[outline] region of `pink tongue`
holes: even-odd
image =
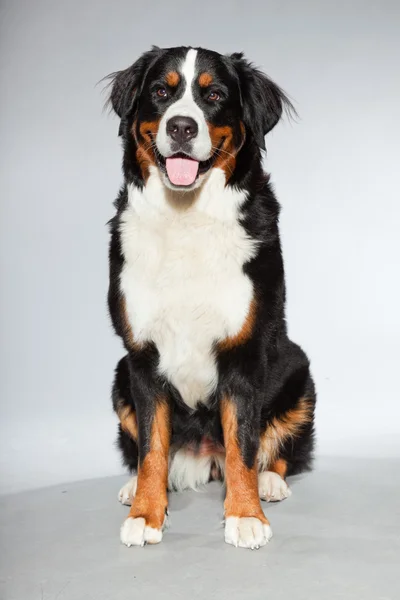
[[[166,159],[166,167],[168,176],[172,184],[176,185],[187,186],[193,184],[197,176],[199,165],[198,161],[187,158],[176,158],[172,157]]]

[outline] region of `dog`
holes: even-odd
[[[135,476],[120,490],[119,501],[132,506],[119,535],[127,547],[161,543],[167,518],[168,490],[196,489],[211,480],[225,481],[224,541],[237,547],[260,548],[270,540],[272,532],[259,500],[278,501],[291,495],[285,477],[311,468],[314,443],[314,413],[316,396],[308,358],[300,347],[288,339],[285,318],[285,280],[278,225],[279,205],[261,163],[266,134],[278,123],[284,111],[294,110],[285,93],[240,53],[228,55],[194,47],[151,48],[130,67],[111,75],[110,105],[120,119],[119,131],[123,144],[123,185],[115,204],[116,212],[110,223],[108,307],[115,332],[122,339],[126,353],[116,367],[112,393],[113,407],[119,419],[118,443],[124,463]]]

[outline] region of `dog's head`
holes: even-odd
[[[240,53],[224,56],[212,51],[183,47],[166,49],[154,48],[143,55],[130,67],[113,75],[112,89],[110,99],[113,108],[121,120],[120,133],[125,139],[125,161],[135,161],[139,165],[142,178],[146,182],[151,164],[159,168],[165,185],[171,189],[191,190],[199,186],[210,170],[218,167],[224,170],[227,182],[234,171],[238,155],[245,141],[265,150],[264,136],[279,122],[284,107],[290,110],[291,104],[280,88],[265,75],[256,69]]]

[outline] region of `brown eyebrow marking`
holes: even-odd
[[[204,72],[200,74],[199,79],[199,85],[202,87],[206,87],[210,86],[213,81],[213,78],[211,74],[207,72]]]
[[[172,72],[168,72],[166,76],[166,83],[171,87],[176,87],[179,83],[180,79],[180,75],[175,71],[170,71]]]

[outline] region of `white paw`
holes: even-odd
[[[130,506],[136,493],[137,485],[137,476],[134,476],[121,488],[118,494],[118,499],[122,504]]]
[[[143,546],[146,544],[156,544],[161,542],[163,536],[162,529],[156,529],[145,525],[145,518],[132,518],[130,517],[126,519],[121,528],[120,535],[121,542],[127,546]]]
[[[252,517],[244,517],[240,518],[236,517],[228,517],[225,521],[225,542],[234,546],[244,548],[257,549],[265,545],[272,538],[272,531],[269,525],[264,524],[258,518]]]
[[[266,471],[259,474],[258,484],[259,490],[259,497],[263,500],[270,502],[279,501],[289,497],[292,493],[286,482],[275,472]]]

